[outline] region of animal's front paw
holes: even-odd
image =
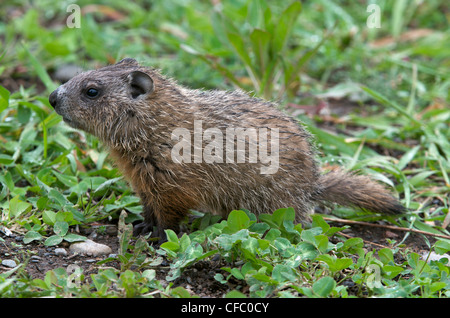
[[[133,228],[133,236],[136,236],[134,237],[149,235],[147,234],[151,233],[150,238],[154,239],[157,245],[159,245],[167,241],[167,237],[165,232],[164,229],[154,226],[152,223],[143,222],[136,224]]]

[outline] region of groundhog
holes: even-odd
[[[180,221],[192,210],[216,213],[226,217],[231,210],[246,209],[256,214],[271,213],[280,208],[291,207],[295,209],[297,222],[307,223],[315,205],[330,203],[361,208],[372,212],[394,214],[404,212],[404,207],[382,186],[366,176],[335,169],[324,174],[319,167],[310,135],[299,122],[280,111],[274,103],[250,96],[242,91],[194,90],[185,88],[156,70],[142,66],[134,59],[126,58],[114,65],[81,73],[51,93],[49,102],[68,125],[97,136],[108,147],[112,157],[142,202],[144,222],[136,227],[135,234],[152,232],[156,236],[164,239],[164,229],[177,230]]]

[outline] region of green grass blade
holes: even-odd
[[[377,92],[367,87],[368,86],[361,85],[361,88],[376,100],[382,104],[385,105],[389,106],[393,108],[399,112],[401,114],[417,125],[421,126],[421,122],[416,119],[410,114],[401,106],[394,102],[389,100],[388,98]]]
[[[273,54],[276,55],[280,53],[284,48],[286,44],[292,29],[301,11],[302,7],[301,3],[298,1],[294,1],[289,7],[284,10],[279,19],[275,27],[273,38],[273,42],[272,46],[274,50]]]
[[[35,70],[38,76],[44,84],[49,92],[54,91],[57,87],[57,85],[53,82],[45,69],[42,64],[35,57],[31,52],[28,47],[25,43],[22,43],[29,60],[31,64]]]

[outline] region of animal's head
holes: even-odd
[[[146,138],[140,131],[151,111],[148,107],[157,107],[157,86],[162,80],[156,72],[140,66],[136,60],[127,58],[113,65],[79,74],[52,92],[49,97],[49,102],[58,114],[62,116],[64,121],[72,127],[83,130],[97,136],[105,142],[113,146],[127,143],[131,144],[139,139]]]

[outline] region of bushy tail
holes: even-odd
[[[353,206],[376,213],[395,214],[407,211],[384,187],[366,176],[358,175],[340,170],[335,170],[322,175],[319,180],[319,186],[317,200],[322,201],[333,202],[345,206]]]

